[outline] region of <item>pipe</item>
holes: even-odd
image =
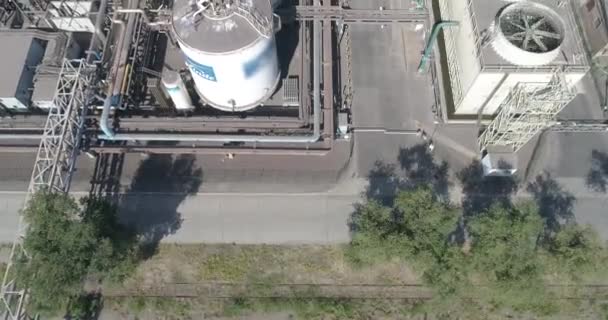
[[[132,15],[128,16],[126,27],[124,21],[116,19],[118,11],[115,11],[112,21],[113,24],[121,26],[120,35],[118,41],[118,46],[114,54],[114,59],[110,74],[112,75],[111,82],[104,103],[100,123],[100,127],[106,136],[113,137],[115,134],[109,123],[109,117],[111,106],[112,98],[120,93],[122,86],[124,69],[124,65],[128,56],[128,52],[130,47],[131,34],[133,30],[134,20]],[[128,5],[132,5],[132,0]]]
[[[40,140],[42,136],[42,132],[38,134],[17,134],[19,133],[11,134],[0,134],[0,140],[11,140],[15,139],[20,140]]]
[[[131,47],[132,34],[135,26],[135,15],[128,15],[126,29],[121,35],[123,37],[122,42],[120,53],[118,57],[119,59],[116,65],[118,68],[114,80],[119,82],[114,82],[113,88],[112,95],[120,95],[123,83],[125,79],[126,75],[125,76],[127,67],[126,62],[128,58],[129,50]]]
[[[313,102],[313,135],[283,136],[234,135],[182,134],[127,134],[129,133],[116,134],[109,128],[108,124],[109,106],[110,101],[107,97],[101,120],[101,128],[104,134],[98,136],[99,139],[119,141],[173,141],[196,142],[224,142],[222,143],[237,142],[270,143],[313,143],[318,141],[321,135],[320,132],[321,107],[320,100],[320,84],[321,52],[320,48],[321,44],[321,31],[320,22],[313,22]]]
[[[163,21],[151,22],[150,18],[147,16],[147,12],[145,10],[141,9],[120,9],[115,11],[115,12],[120,13],[137,13],[141,14],[144,19],[145,23],[149,26],[166,25],[171,23],[170,20],[166,21]]]
[[[102,113],[100,119],[100,127],[104,134],[110,137],[113,137],[115,133],[109,124],[109,115],[111,107],[112,98],[112,94],[115,85],[114,76],[112,76],[112,80],[109,85],[105,100],[104,101]],[[115,58],[111,70],[111,75],[113,75],[118,67],[117,65],[119,60],[119,53],[123,43],[125,30],[124,21],[120,20],[113,19],[111,23],[120,25],[121,29],[118,43],[118,47],[114,54]]]
[[[314,134],[309,136],[272,136],[250,135],[228,135],[206,134],[182,134],[165,133],[161,134],[117,134],[112,138],[107,140],[124,141],[171,141],[194,142],[221,142],[225,143],[232,142],[271,143],[312,143],[318,141],[318,137],[314,137]],[[108,139],[105,137],[99,137],[103,139]]]
[[[107,8],[108,0],[101,0],[98,12],[96,16],[95,25],[95,31],[92,36],[89,47],[87,56],[86,61],[89,64],[93,62],[94,54],[96,52],[95,47],[98,39],[104,44],[106,43],[106,39],[102,32],[102,26],[105,19],[106,12]]]
[[[111,101],[112,97],[108,96],[105,100],[104,102],[103,109],[100,120],[100,127],[102,131],[107,138],[105,139],[112,139],[116,136],[113,130],[108,124],[109,120],[109,116],[111,105]]]
[[[433,45],[436,41],[439,31],[445,27],[458,26],[460,22],[454,21],[440,21],[433,26],[431,35],[429,39],[426,44],[420,63],[418,67],[418,72],[421,73],[425,72],[427,63],[430,58],[430,56]]]
[[[320,119],[321,115],[320,96],[320,79],[321,57],[321,52],[320,48],[321,44],[321,24],[320,20],[314,20],[313,25],[313,107],[314,121],[313,128],[314,132],[320,132]]]

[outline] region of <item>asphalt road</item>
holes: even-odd
[[[204,243],[287,244],[316,243],[320,244],[349,242],[350,237],[347,222],[355,202],[359,201],[359,194],[330,193],[296,193],[276,194],[260,193],[202,193],[190,195],[163,193],[141,193],[121,195],[121,218],[124,222],[137,226],[142,234],[152,233],[166,242],[187,243]],[[8,242],[14,240],[18,217],[17,212],[21,209],[25,195],[23,192],[0,192],[0,242]],[[86,192],[74,192],[76,196],[86,195]]]
[[[164,155],[144,157],[136,153],[123,157],[110,157],[105,161],[89,159],[85,156],[80,157],[72,183],[71,193],[76,196],[87,196],[91,190],[99,195],[113,192],[120,203],[122,220],[169,242],[192,243],[196,242],[227,243],[332,243],[349,241],[349,232],[347,222],[354,204],[360,197],[361,184],[357,178],[344,184],[339,176],[348,164],[350,145],[342,145],[325,157],[316,156],[300,158],[288,156],[284,157],[244,156],[225,161],[222,156]],[[0,243],[14,240],[19,210],[22,208],[35,154],[1,154],[0,173]]]

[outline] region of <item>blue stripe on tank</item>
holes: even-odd
[[[201,77],[205,79],[210,81],[217,82],[217,80],[213,67],[201,64],[193,60],[189,57],[186,57],[186,63],[192,71]]]

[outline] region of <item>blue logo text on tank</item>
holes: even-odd
[[[204,65],[201,64],[196,62],[189,58],[187,58],[187,63],[191,70],[196,74],[205,79],[210,81],[217,82],[213,67]]]

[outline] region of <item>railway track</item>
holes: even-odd
[[[172,283],[159,286],[139,288],[135,289],[113,288],[103,289],[103,295],[109,297],[155,297],[178,298],[198,298],[229,299],[238,297],[243,298],[290,298],[307,299],[318,298],[351,299],[407,300],[427,300],[433,298],[433,289],[419,284],[401,285],[366,284],[304,284],[300,283],[282,284],[247,283],[202,282],[200,283]],[[552,291],[561,299],[585,299],[608,300],[608,285],[548,285],[546,289]]]

